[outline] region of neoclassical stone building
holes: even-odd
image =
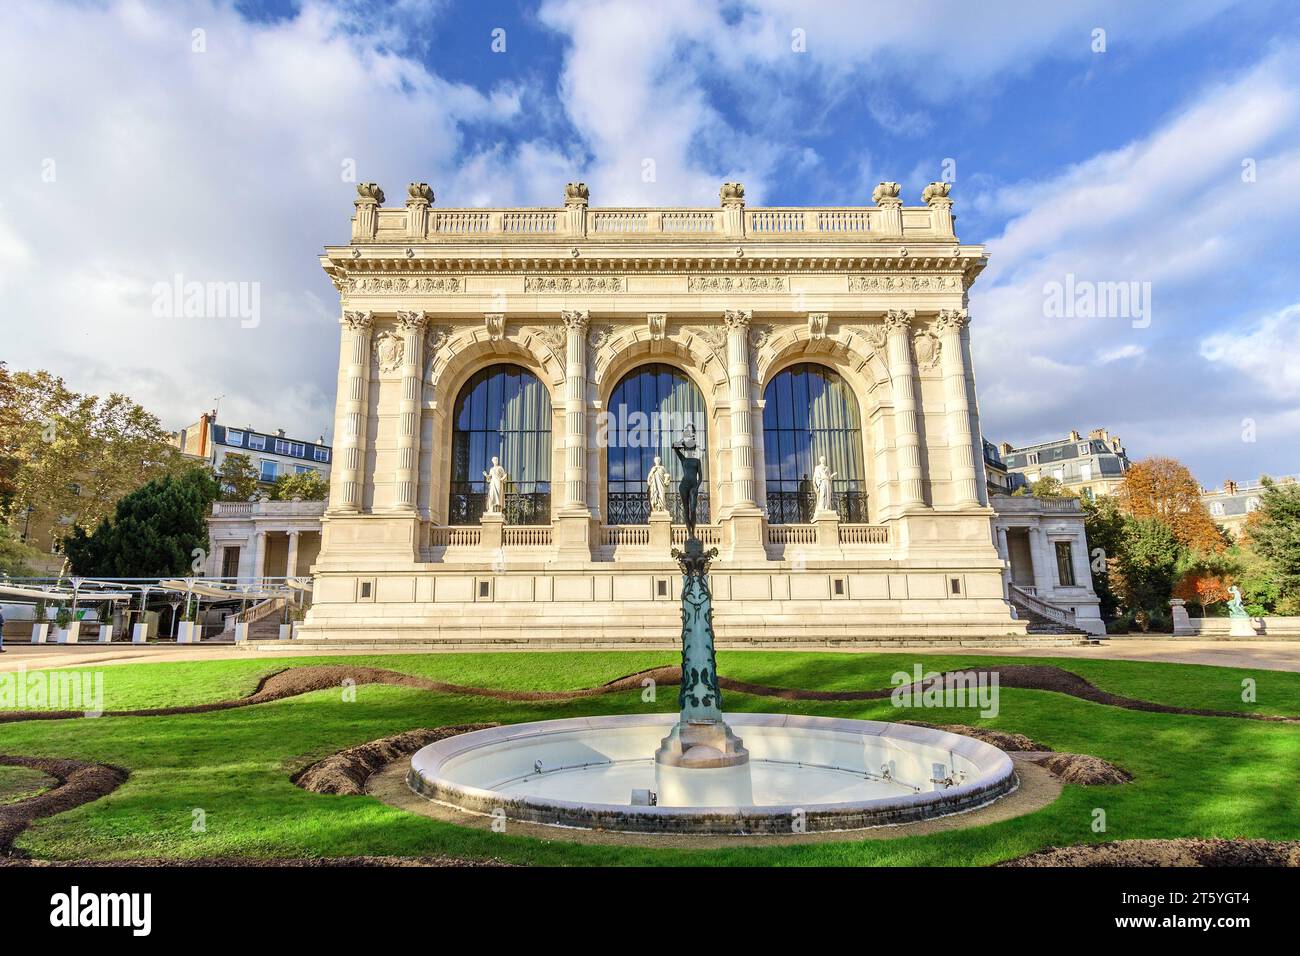
[[[928,185],[918,206],[903,206],[897,183],[880,183],[868,208],[749,208],[740,184],[727,183],[718,208],[590,208],[585,185],[569,184],[562,208],[439,209],[425,184],[411,184],[403,206],[387,208],[376,184],[359,185],[349,244],[328,247],[320,261],[342,297],[334,472],[305,637],[592,643],[675,639],[679,628],[678,575],[668,549],[686,539],[676,487],[683,468],[673,446],[692,445],[702,467],[699,537],[721,551],[712,575],[719,641],[840,641],[979,640],[1026,633],[1010,611],[987,493],[969,338],[967,291],[986,263],[985,248],[956,239],[948,183]],[[645,482],[656,457],[670,470],[669,514],[650,513]],[[485,478],[495,456],[509,475],[502,513],[485,513]],[[814,509],[813,474],[821,458],[834,474],[834,512]]]

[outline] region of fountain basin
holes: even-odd
[[[678,721],[674,713],[564,719],[512,725],[468,733],[432,744],[413,754],[407,781],[413,790],[431,799],[475,814],[503,813],[509,819],[555,826],[637,832],[734,834],[807,832],[857,829],[933,818],[982,806],[1015,789],[1017,782],[1011,758],[992,745],[949,732],[903,724],[790,715],[730,713],[724,719],[743,738],[750,755],[753,803],[740,806],[633,806],[632,791],[656,789],[654,751]]]

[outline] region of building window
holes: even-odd
[[[260,480],[264,482],[274,482],[278,475],[278,463],[272,460],[267,460],[263,459],[260,464]]]
[[[517,365],[503,364],[481,369],[462,388],[453,410],[452,462],[448,517],[449,525],[478,523],[487,505],[487,484],[483,474],[491,467],[491,457],[496,456],[507,473],[504,506],[505,521],[510,524],[547,524],[550,520],[551,490],[551,404],[548,392],[535,375]]]
[[[1067,541],[1057,541],[1055,547],[1056,561],[1059,581],[1062,586],[1074,586],[1076,582],[1074,574],[1071,543]]]
[[[316,470],[310,466],[296,465],[294,467],[295,474],[312,474],[316,473]]]
[[[326,447],[320,446],[315,446],[313,450],[314,459],[319,462],[328,462],[330,450]]]
[[[244,441],[244,432],[236,430],[226,430],[226,443],[233,446],[242,446]]]
[[[276,454],[288,455],[291,454],[291,443],[283,439],[276,439],[274,442],[274,450]]]
[[[1026,454],[1026,464],[1031,465],[1035,465],[1039,464],[1039,454],[1036,452],[1032,452]]]
[[[1076,446],[1077,455],[1084,458],[1090,454],[1090,447],[1088,443],[1081,443]]]
[[[1083,497],[1090,501],[1095,500],[1095,496],[1093,487],[1089,486],[1082,489],[1082,493]]]
[[[1080,480],[1085,481],[1089,481],[1093,479],[1091,463],[1085,463],[1080,466]]]
[[[677,487],[684,470],[671,445],[683,441],[693,434],[701,475],[696,518],[699,525],[710,521],[707,418],[703,396],[691,380],[680,370],[658,363],[640,366],[622,378],[613,390],[604,420],[607,437],[606,520],[611,525],[647,523],[649,512],[647,477],[657,455],[671,476],[667,493],[669,509],[675,522],[684,522],[685,516]]]
[[[248,436],[248,448],[255,450],[265,450],[265,436],[257,434],[250,433]]]
[[[764,449],[768,520],[774,524],[811,522],[816,501],[812,477],[819,458],[825,456],[828,468],[835,473],[833,488],[840,519],[846,522],[867,522],[868,516],[861,422],[858,403],[851,389],[833,369],[807,362],[781,371],[767,386],[764,393]]]
[[[1211,504],[1211,513],[1215,516],[1222,516],[1224,513],[1224,508],[1221,502],[1216,501]]]

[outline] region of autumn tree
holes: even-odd
[[[0,457],[13,463],[12,491],[6,503],[3,517],[11,523],[30,512],[33,520],[45,520],[52,524],[52,535],[58,542],[76,527],[93,528],[108,516],[121,496],[153,478],[175,472],[185,463],[156,416],[118,392],[104,397],[74,392],[61,378],[43,370],[11,373],[0,395]]]
[[[241,453],[227,453],[217,474],[220,483],[222,499],[226,501],[250,501],[258,489],[258,473],[249,456]]]
[[[1155,520],[1166,525],[1180,544],[1196,552],[1217,553],[1226,549],[1227,541],[1214,522],[1202,500],[1200,486],[1189,470],[1175,459],[1156,456],[1134,463],[1123,479],[1118,494],[1120,507],[1136,521]]]

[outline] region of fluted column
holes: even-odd
[[[586,509],[586,485],[588,442],[585,404],[587,389],[587,338],[590,322],[589,311],[562,311],[562,317],[567,333],[565,414],[566,418],[565,477],[565,510],[580,511]]]
[[[267,531],[258,531],[255,535],[255,543],[252,574],[253,579],[260,584],[265,577],[265,560],[267,545]]]
[[[416,507],[418,476],[424,335],[427,327],[427,318],[425,312],[397,312],[397,322],[402,338],[401,392],[399,398],[396,442],[397,456],[395,510],[412,513]]]
[[[911,337],[912,322],[915,315],[914,310],[891,310],[886,314],[887,347],[889,371],[892,380],[893,410],[898,477],[900,489],[900,504],[905,508],[923,506],[922,473],[920,464],[919,435]]]
[[[291,578],[297,576],[297,570],[300,536],[300,532],[296,530],[288,532],[288,551],[286,561],[286,569],[285,574],[286,578]]]
[[[342,315],[340,360],[343,370],[336,406],[335,433],[336,458],[330,496],[330,510],[337,512],[358,512],[361,507],[364,485],[364,464],[371,342],[373,319],[370,312],[346,311]]]
[[[728,310],[723,314],[727,332],[728,372],[730,383],[731,445],[732,480],[732,504],[734,508],[747,509],[756,508],[754,442],[753,435],[751,385],[748,350],[749,332],[752,319],[752,310]]]
[[[966,310],[941,310],[936,325],[940,340],[941,368],[944,380],[949,463],[956,504],[966,507],[977,507],[980,503],[978,472],[976,468],[967,389],[968,370],[966,366],[963,336],[969,320]]]

